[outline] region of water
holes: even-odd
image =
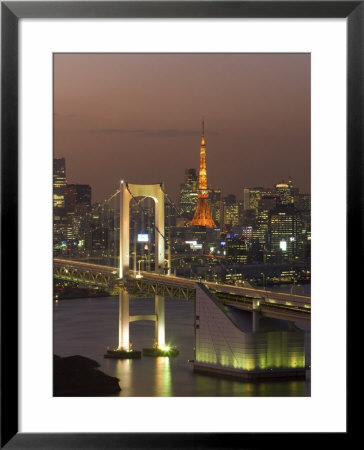
[[[245,396],[286,397],[310,395],[310,380],[266,381],[252,382],[232,380],[194,373],[187,361],[194,358],[194,329],[193,325],[194,302],[165,298],[166,336],[166,343],[178,347],[180,353],[176,358],[156,357],[145,357],[135,360],[122,360],[104,359],[104,354],[108,346],[113,349],[118,343],[118,297],[62,300],[54,304],[54,353],[60,356],[81,355],[96,360],[100,365],[100,370],[119,379],[121,389],[120,396],[138,396],[142,397],[161,396],[185,396],[189,397],[202,396],[218,397]],[[154,340],[154,321],[140,321],[130,323],[130,340],[135,350],[140,350],[144,347],[151,347]],[[154,314],[154,299],[135,298],[130,300],[130,314]],[[305,341],[309,342],[309,332]]]

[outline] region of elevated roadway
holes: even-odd
[[[158,274],[144,271],[138,272],[130,271],[125,280],[119,280],[118,275],[118,269],[114,267],[58,258],[54,258],[54,274],[57,278],[92,284],[110,288],[116,285],[126,287],[131,295],[161,295],[189,300],[195,300],[195,286],[196,280],[169,275]],[[205,286],[219,298],[223,303],[245,310],[259,309],[262,315],[290,320],[310,321],[311,311],[311,298],[307,296],[273,291],[245,286],[239,286],[210,282],[202,282]]]

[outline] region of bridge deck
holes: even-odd
[[[142,271],[140,278],[136,278],[134,272],[130,270],[128,278],[123,281],[118,278],[118,269],[114,267],[94,264],[78,261],[54,258],[54,264],[55,270],[63,270],[63,274],[69,270],[74,269],[73,275],[76,279],[78,276],[89,277],[92,272],[91,282],[97,283],[98,282],[111,285],[125,285],[133,291],[148,294],[159,294],[172,297],[176,297],[191,300],[195,298],[195,286],[196,280],[169,275],[164,275]],[[204,282],[204,285],[213,292],[221,301],[241,307],[245,307],[251,310],[253,299],[261,299],[261,308],[271,311],[275,309],[278,315],[285,313],[289,310],[300,316],[310,317],[311,305],[311,298],[307,296],[273,291],[248,287],[209,282]],[[96,274],[100,275],[98,279]]]

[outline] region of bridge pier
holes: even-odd
[[[160,348],[165,347],[165,298],[159,295],[155,295],[155,313],[156,317],[155,326],[155,343],[159,349]]]
[[[155,337],[154,344],[153,348],[143,348],[143,356],[151,356],[155,357],[160,356],[175,356],[179,354],[179,352],[176,347],[172,347],[166,346],[165,339],[165,297],[160,295],[155,295]]]
[[[104,356],[105,358],[122,359],[130,359],[141,358],[141,351],[131,350],[130,346],[129,331],[130,318],[129,311],[129,304],[130,298],[127,289],[124,288],[119,290],[119,332],[118,347],[113,350],[108,350]]]
[[[259,327],[260,311],[260,303],[259,299],[254,299],[252,304],[253,308],[252,315],[252,331],[255,332],[259,331]]]
[[[120,289],[119,296],[119,335],[118,350],[128,351],[130,349],[129,328],[129,294],[126,289]]]
[[[179,352],[175,347],[171,348],[166,346],[165,339],[165,297],[160,295],[155,295],[155,315],[138,315],[130,316],[129,306],[130,298],[128,290],[124,288],[119,290],[119,330],[118,347],[113,350],[108,350],[104,356],[106,358],[118,358],[122,359],[131,358],[141,358],[141,351],[131,350],[129,331],[130,323],[139,320],[151,320],[155,321],[155,331],[154,346],[150,348],[143,348],[143,355],[148,356],[176,356]]]

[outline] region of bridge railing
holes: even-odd
[[[136,277],[134,271],[130,271],[128,277],[124,280],[118,279],[118,270],[114,267],[99,265],[83,262],[54,258],[54,275],[59,278],[74,281],[80,281],[91,284],[108,287],[109,289],[114,286],[126,286],[131,294],[161,295],[186,299],[192,301],[195,297],[195,280],[168,275],[161,275],[144,271],[140,273],[140,277]],[[310,311],[311,307],[311,297],[298,295],[231,285],[209,282],[204,282],[205,286],[211,290],[219,297],[230,296],[229,298],[262,299],[266,305],[300,308]]]

